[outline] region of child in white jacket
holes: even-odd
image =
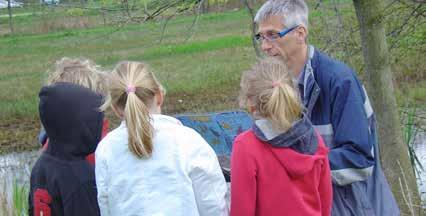
[[[190,216],[194,215],[217,216],[228,215],[229,211],[225,199],[227,188],[215,153],[205,140],[195,131],[182,125],[177,119],[160,114],[164,95],[164,90],[153,74],[145,64],[137,62],[120,62],[109,77],[109,86],[110,94],[102,108],[104,110],[109,107],[123,120],[120,126],[108,134],[101,142],[96,151],[96,180],[98,191],[98,201],[102,215],[109,215]]]

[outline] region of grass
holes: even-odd
[[[0,37],[0,88],[8,91],[0,91],[0,97],[3,101],[0,105],[1,130],[0,135],[0,151],[7,151],[33,148],[37,146],[35,138],[39,127],[37,105],[37,93],[45,79],[45,72],[52,68],[54,61],[64,56],[78,57],[83,56],[93,59],[99,64],[108,69],[112,68],[119,60],[135,60],[148,62],[168,90],[168,99],[164,108],[167,112],[172,113],[195,111],[211,111],[217,109],[228,109],[237,106],[233,101],[236,97],[241,72],[249,67],[250,63],[255,59],[249,36],[249,20],[244,10],[231,13],[211,14],[201,17],[190,41],[185,42],[189,35],[187,31],[192,23],[193,17],[180,17],[169,22],[162,44],[159,43],[161,32],[162,22],[153,22],[145,24],[132,24],[124,26],[117,32],[115,26],[105,26],[89,29],[74,29],[39,35],[35,34],[25,34],[12,37]],[[10,148],[9,143],[18,143]],[[207,97],[209,101],[200,100]],[[197,95],[200,91],[204,95]]]
[[[410,85],[402,83],[401,84],[399,88],[396,92],[396,97],[398,102],[401,106],[405,106],[408,104],[415,105],[413,106],[418,106],[422,109],[426,109],[426,80],[421,80],[417,82],[410,82],[406,81],[406,83],[410,83]]]
[[[413,167],[413,171],[417,174],[419,175],[424,169],[419,159],[416,154],[413,144],[418,131],[418,126],[416,126],[417,123],[415,119],[416,119],[416,106],[412,106],[405,109],[406,113],[402,115],[405,117],[405,123],[403,129],[403,134],[404,142],[407,146],[408,151],[409,153],[411,165]]]
[[[51,69],[55,61],[64,56],[77,57],[82,56],[91,58],[106,69],[111,69],[119,60],[135,60],[148,62],[167,89],[167,95],[164,109],[165,113],[202,112],[237,108],[236,98],[238,93],[241,72],[249,68],[255,59],[250,39],[250,21],[246,10],[205,14],[200,17],[193,33],[189,32],[195,16],[179,16],[169,22],[160,43],[164,21],[153,21],[142,24],[129,23],[120,27],[116,25],[103,25],[100,15],[92,12],[79,16],[60,13],[65,9],[54,9],[49,16],[37,14],[13,18],[18,32],[13,36],[8,35],[0,36],[0,98],[0,152],[19,151],[38,147],[36,137],[39,127],[37,105],[38,101],[37,94],[45,79],[45,72]],[[320,9],[311,9],[310,32],[310,42],[331,55],[347,63],[358,71],[362,79],[362,59],[358,31],[349,32],[347,28],[341,29],[335,27],[338,23],[332,5],[325,0]],[[401,78],[405,74],[422,78],[418,71],[426,65],[417,58],[422,52],[411,49],[411,40],[404,40],[403,47],[407,51],[392,67]],[[401,101],[409,97],[411,101],[423,103],[426,90],[423,82],[416,82],[422,85],[415,88],[407,88],[408,93],[399,93]],[[356,20],[351,1],[339,2],[344,26],[351,26]],[[73,26],[66,28],[59,27],[66,22],[79,22],[79,19],[88,19],[88,27]],[[41,35],[36,29],[45,24],[54,26]],[[400,83],[400,90],[413,83],[410,78]],[[1,17],[0,28],[7,29],[7,19]],[[18,9],[18,13],[29,13],[31,9]],[[342,41],[347,41],[346,50]]]
[[[401,110],[401,114],[403,134],[403,140],[407,147],[410,161],[413,171],[416,175],[417,181],[419,185],[420,192],[422,187],[420,186],[424,184],[424,179],[422,179],[423,174],[424,170],[424,164],[421,163],[421,159],[419,159],[416,149],[420,147],[414,145],[419,140],[415,140],[419,132],[420,133],[424,133],[424,128],[422,128],[423,120],[422,112],[422,108],[419,109],[416,105],[409,104],[409,105]],[[423,210],[425,209],[426,200],[423,199],[421,203]],[[405,190],[401,187],[402,191],[407,191],[408,187],[407,186]],[[406,199],[407,205],[410,203]],[[422,198],[424,195],[420,194]]]
[[[8,197],[8,193],[6,192],[7,188],[3,188],[3,190],[1,190],[0,197],[0,215],[5,216],[27,216],[28,214],[28,203],[29,189],[28,185],[22,185],[18,184],[15,179],[15,181],[13,181],[12,190],[12,197]],[[3,181],[3,186],[6,185]]]
[[[28,201],[29,189],[27,185],[23,185],[23,186],[17,184],[16,181],[13,184],[13,201],[14,211],[14,215],[19,216],[24,216],[28,215]]]

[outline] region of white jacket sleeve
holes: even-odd
[[[229,215],[229,208],[226,201],[227,186],[223,175],[216,155],[213,150],[205,140],[198,134],[194,135],[194,140],[196,147],[190,152],[189,159],[189,175],[191,179],[195,197],[199,213],[202,216],[225,216]]]
[[[109,210],[108,199],[108,192],[107,183],[106,181],[108,177],[107,178],[108,169],[106,161],[104,158],[104,152],[102,152],[102,148],[98,148],[96,151],[95,156],[96,163],[95,170],[96,179],[98,203],[99,204],[100,212],[102,216],[110,216]]]

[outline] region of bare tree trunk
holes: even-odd
[[[8,4],[7,9],[8,7],[9,22],[10,33],[13,34],[14,34],[14,32],[12,20],[12,13],[11,0],[8,0]]]
[[[206,12],[209,13],[210,11],[210,1],[208,0],[206,2]]]
[[[202,10],[201,13],[203,13],[204,14],[209,12],[209,0],[204,1],[202,4],[202,8],[201,6]]]
[[[393,193],[399,205],[402,214],[419,215],[420,208],[420,200],[414,172],[409,159],[407,146],[403,143],[402,134],[394,91],[393,82],[385,31],[383,22],[384,16],[384,8],[382,0],[353,0],[354,5],[360,28],[361,37],[364,61],[368,80],[368,84],[367,88],[372,97],[372,101],[378,121],[379,137],[380,150],[384,172],[392,188]]]
[[[255,39],[255,37],[254,37],[256,33],[257,26],[255,22],[254,21],[254,11],[252,7],[250,5],[248,1],[249,0],[241,0],[242,3],[246,8],[247,9],[250,16],[251,22],[251,28],[252,32],[251,36],[252,40],[252,44],[255,51],[257,57],[259,57],[261,56],[261,52],[259,46],[259,45]]]
[[[103,21],[103,25],[106,26],[106,19],[105,10],[103,6],[102,5],[101,12]]]

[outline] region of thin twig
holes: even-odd
[[[169,22],[177,13],[178,12],[174,12],[176,13],[169,16],[166,18],[164,23],[162,27],[162,32],[160,38],[159,43],[163,43],[162,42],[164,38],[166,28]]]
[[[196,11],[196,15],[188,31],[189,33],[188,37],[186,38],[185,43],[187,43],[192,37],[194,33],[194,29],[196,24],[198,21],[200,14],[202,10],[202,6],[204,2],[204,0],[202,0],[198,2],[198,9]]]

